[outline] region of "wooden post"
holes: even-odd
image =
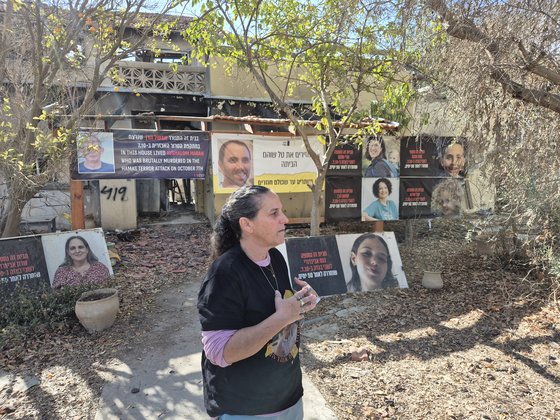
[[[405,234],[405,244],[410,247],[412,247],[414,243],[414,231],[413,220],[411,219],[407,219],[406,221]]]
[[[84,204],[83,189],[83,185],[82,181],[71,180],[70,184],[71,206],[71,222],[73,230],[78,229],[85,229]]]
[[[374,224],[374,232],[383,232],[384,230],[384,222],[382,221],[375,221]]]

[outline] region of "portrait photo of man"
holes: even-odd
[[[113,137],[112,133],[97,132],[78,136],[77,146],[78,150],[78,173],[114,173],[115,169],[113,151]]]
[[[238,140],[227,140],[219,147],[218,157],[219,179],[219,188],[237,188],[251,183],[252,177],[252,151],[248,143]]]
[[[437,156],[439,167],[437,175],[439,177],[451,177],[456,178],[465,176],[466,168],[465,145],[461,139],[457,139],[441,138],[436,144]]]

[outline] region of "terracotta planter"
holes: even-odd
[[[99,289],[82,293],[75,306],[75,312],[77,317],[80,322],[90,333],[102,331],[112,326],[115,321],[119,306],[118,290],[113,288],[107,288],[103,289]]]
[[[439,289],[443,287],[443,280],[441,275],[441,271],[425,271],[422,280],[422,284],[425,288],[432,289]]]

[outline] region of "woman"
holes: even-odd
[[[388,198],[392,192],[392,184],[387,178],[379,178],[373,183],[372,190],[373,194],[377,199],[364,209],[362,216],[362,221],[387,220],[398,220],[398,210],[396,204]]]
[[[110,277],[110,273],[107,267],[99,261],[97,257],[92,252],[88,243],[83,237],[76,235],[67,239],[65,246],[65,259],[55,272],[52,288],[59,288],[65,286],[73,286],[88,283],[98,283],[102,282]]]
[[[276,194],[263,186],[244,186],[235,191],[229,198],[215,224],[212,239],[212,263],[203,281],[198,299],[198,307],[202,330],[202,364],[205,404],[208,415],[225,419],[235,415],[252,416],[275,414],[275,419],[303,419],[301,371],[299,357],[299,332],[304,314],[315,308],[317,295],[305,281],[295,280],[302,289],[296,292],[291,289],[286,262],[275,247],[284,242],[285,226],[288,220],[282,209],[282,204]],[[279,342],[284,329],[289,326],[297,329],[297,337],[290,352],[283,357],[276,355],[274,344]]]
[[[396,287],[398,287],[398,283],[392,273],[392,262],[388,247],[385,241],[381,236],[371,233],[367,233],[360,236],[355,240],[351,250],[350,262],[352,277],[347,283],[348,292],[368,291]]]
[[[365,150],[366,150],[365,157],[371,161],[365,172],[364,177],[398,177],[398,170],[387,160],[385,143],[382,137],[377,137],[373,136],[368,139]]]
[[[448,218],[461,216],[462,212],[462,202],[464,201],[465,193],[460,181],[456,179],[448,179],[439,183],[434,189],[432,193],[432,197],[431,208],[434,215]]]

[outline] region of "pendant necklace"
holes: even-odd
[[[270,286],[273,290],[274,291],[279,290],[278,282],[273,269],[272,264],[273,263],[270,263],[268,271],[270,271],[274,280],[276,285],[276,290],[266,274],[262,267],[259,264],[258,266]]]

